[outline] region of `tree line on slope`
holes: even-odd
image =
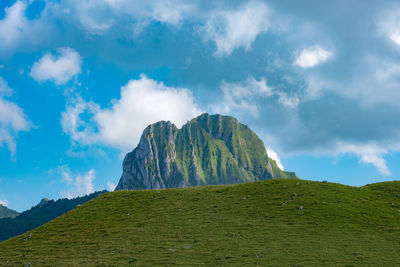
[[[40,204],[33,207],[31,209],[21,213],[20,215],[14,218],[6,218],[0,219],[0,241],[2,241],[26,232],[31,230],[42,225],[63,214],[73,209],[78,205],[81,205],[103,193],[108,192],[105,190],[103,191],[98,191],[91,194],[76,198],[72,199],[60,199],[56,201],[52,200],[48,200],[43,203],[43,199]]]

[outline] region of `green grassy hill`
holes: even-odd
[[[322,265],[333,266],[400,266],[400,182],[389,182],[370,185],[358,188],[336,184],[294,180],[270,180],[245,184],[142,191],[121,191],[104,194],[40,227],[25,234],[0,243],[0,266],[20,266],[30,263],[34,266],[90,266],[163,265],[179,264],[189,266],[198,264],[217,265],[227,265],[318,266]]]

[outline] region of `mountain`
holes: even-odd
[[[170,266],[195,266],[199,265],[218,266],[400,266],[400,182],[388,182],[359,187],[352,187],[338,184],[289,179],[274,179],[265,181],[228,185],[192,187],[163,190],[131,190],[106,193],[40,227],[25,234],[0,243],[0,265],[25,266],[29,263],[33,266]]]
[[[126,155],[123,164],[123,174],[115,190],[130,189],[152,189],[182,187],[202,185],[231,184],[277,178],[297,178],[296,173],[281,171],[275,161],[268,157],[265,147],[261,139],[250,129],[246,125],[239,123],[237,119],[229,116],[203,114],[187,123],[180,129],[170,122],[161,121],[147,127],[144,131],[136,148]]]
[[[89,195],[72,199],[60,199],[56,201],[47,199],[42,199],[39,204],[33,207],[29,210],[23,212],[18,216],[14,218],[6,218],[0,219],[0,241],[5,240],[9,238],[26,232],[46,223],[55,218],[71,210],[77,206],[82,204],[106,192],[105,190],[100,192],[96,192]]]
[[[38,207],[42,207],[46,205],[50,202],[51,202],[51,200],[47,198],[43,198],[39,203],[37,206]]]
[[[0,204],[0,219],[5,218],[13,218],[19,215],[20,214],[16,211],[8,208]]]

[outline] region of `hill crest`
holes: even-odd
[[[365,186],[359,188],[337,184],[288,179],[275,179],[234,185],[205,186],[162,190],[137,190],[106,193],[40,227],[25,234],[0,243],[0,262],[12,265],[56,266],[84,266],[173,265],[190,266],[202,264],[212,266],[235,266],[240,264],[250,266],[399,266],[400,202],[400,182],[391,182]]]

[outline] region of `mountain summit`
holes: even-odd
[[[188,122],[180,129],[168,121],[161,121],[148,126],[144,131],[137,147],[125,156],[123,163],[123,172],[116,190],[131,189],[155,189],[204,185],[231,184],[278,178],[297,178],[294,172],[285,172],[278,167],[275,161],[268,157],[264,144],[260,138],[244,124],[239,123],[237,119],[229,116],[203,114]]]

